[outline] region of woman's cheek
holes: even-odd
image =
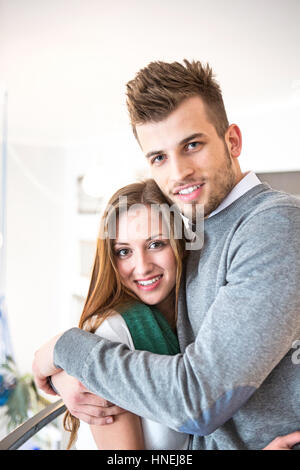
[[[126,269],[126,264],[125,260],[118,260],[116,264],[117,269],[123,283],[126,280],[128,272],[128,265]]]

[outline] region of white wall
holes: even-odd
[[[30,369],[34,350],[51,335],[53,335],[65,327],[63,307],[66,301],[66,294],[63,277],[65,258],[65,252],[68,248],[65,238],[65,173],[64,153],[61,149],[53,148],[14,146],[9,149],[8,181],[7,248],[7,300],[9,324],[12,336],[14,353],[21,369]]]
[[[286,133],[276,132],[276,140],[272,135],[275,119],[278,127],[281,120],[283,106],[287,112],[285,122],[299,122],[300,63],[298,59],[300,38],[299,26],[300,4],[299,0],[226,0],[213,0],[209,2],[202,0],[125,0],[91,0],[87,2],[83,0],[0,0],[0,80],[6,83],[9,93],[9,133],[12,140],[49,144],[89,140],[101,136],[105,142],[107,134],[125,132],[129,126],[125,103],[125,84],[142,67],[152,60],[180,60],[184,57],[210,61],[223,88],[225,101],[231,120],[241,122],[244,133],[248,132],[252,142],[256,123],[263,121],[269,151],[264,153],[265,166],[272,171],[274,164],[274,154],[277,160],[283,155],[277,152],[278,147],[287,143]],[[256,153],[250,144],[245,149],[250,166],[256,169]],[[289,153],[283,160],[290,168],[300,164]],[[296,132],[290,132],[288,141],[297,144],[298,125]],[[273,120],[265,119],[264,110],[272,109]],[[116,142],[111,142],[114,153],[121,152]],[[287,110],[299,104],[292,117]],[[246,129],[253,124],[254,131]]]

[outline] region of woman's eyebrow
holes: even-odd
[[[160,233],[159,234],[153,235],[152,235],[145,240],[147,242],[158,237],[163,237],[168,238],[168,236],[164,234]],[[113,246],[120,245],[124,245],[128,246],[131,244],[129,243],[128,243],[120,241],[114,241],[113,244]]]
[[[150,241],[152,239],[156,239],[154,238],[165,236],[161,233],[158,233],[160,234],[152,235],[147,239],[146,240],[146,241]]]

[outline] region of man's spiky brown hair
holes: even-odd
[[[143,124],[149,122],[158,122],[164,119],[182,103],[184,99],[194,96],[200,96],[204,103],[208,119],[214,125],[219,136],[223,138],[226,131],[229,125],[225,109],[221,90],[219,85],[214,78],[212,70],[208,63],[204,66],[200,61],[194,61],[190,62],[184,58],[184,65],[178,62],[168,63],[160,61],[152,62],[146,67],[142,69],[136,74],[135,78],[127,83],[127,105],[134,134],[137,139],[136,125]]]

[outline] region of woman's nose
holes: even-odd
[[[138,252],[140,253],[136,253],[135,258],[135,265],[134,269],[135,271],[135,275],[138,279],[142,279],[151,273],[152,269],[153,269],[153,265],[150,258],[147,254]]]

